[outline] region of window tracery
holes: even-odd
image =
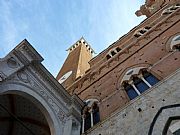
[[[140,68],[135,68],[128,71],[123,78],[123,80],[122,85],[128,96],[131,101],[133,99],[140,95],[147,90],[160,81],[159,80],[158,78],[157,78],[152,74],[146,70],[142,67],[138,67]]]

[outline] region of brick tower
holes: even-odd
[[[82,38],[77,41],[77,42],[67,49],[68,53],[69,52],[68,56],[65,61],[56,78],[65,88],[67,88],[71,85],[72,85],[74,81],[84,75],[86,71],[90,68],[89,62],[93,55],[94,51],[91,47],[85,40],[83,37]]]

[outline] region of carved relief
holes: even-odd
[[[8,59],[7,62],[8,67],[13,68],[17,68],[19,65],[16,60],[12,57]]]
[[[13,76],[10,77],[12,78],[7,80],[11,81],[9,80],[14,81],[20,81],[24,83],[27,83],[27,85],[29,84],[35,92],[37,92],[40,96],[44,98],[44,99],[50,106],[53,110],[56,115],[62,123],[65,123],[66,119],[66,115],[62,109],[55,103],[53,98],[49,96],[52,96],[50,95],[45,91],[47,90],[43,90],[35,81],[32,80],[34,79],[30,79],[30,77],[26,72],[22,71],[20,72],[19,72]],[[0,71],[0,75],[1,77],[1,73]]]
[[[45,101],[49,102],[48,103],[54,111],[58,118],[59,118],[64,124],[66,120],[66,116],[62,109],[55,103],[51,97],[49,97],[49,95],[36,84],[33,86],[35,86],[38,91],[37,91],[45,100]]]
[[[21,50],[24,52],[25,52],[33,59],[37,59],[36,55],[31,51],[27,45],[24,45]]]
[[[18,72],[17,75],[19,79],[20,80],[25,83],[29,83],[29,79],[27,73],[20,71],[22,72]]]

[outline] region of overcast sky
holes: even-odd
[[[48,70],[55,76],[56,76],[59,70],[67,56],[67,52],[65,50],[83,36],[86,40],[97,53],[99,53],[107,47],[129,31],[138,24],[146,18],[144,17],[136,17],[135,11],[139,9],[140,5],[144,4],[144,0],[0,0],[0,58],[4,57],[7,53],[13,49],[16,45],[26,38],[33,46],[43,57],[45,59],[43,63]]]

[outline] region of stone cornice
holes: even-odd
[[[26,39],[24,39],[21,43],[16,46],[12,51],[13,54],[18,55],[20,60],[22,60],[22,62],[27,64],[27,62],[31,63],[32,62],[36,62],[41,63],[43,60],[42,56],[38,53]],[[25,58],[25,62],[24,60]]]
[[[31,46],[29,42],[25,39],[12,50],[5,58],[1,59],[0,60],[0,81],[2,81],[10,76],[16,72],[20,71],[20,70],[29,66],[33,67],[34,71],[36,71],[36,72],[46,84],[47,86],[47,82],[54,90],[56,90],[58,93],[63,99],[65,101],[70,105],[72,104],[76,104],[80,109],[83,105],[82,101],[75,96],[72,99],[71,97],[61,84],[58,83],[58,82],[51,74],[41,63],[43,60],[43,59],[39,53]],[[56,94],[55,96],[57,96]],[[4,69],[6,70],[3,70]]]

